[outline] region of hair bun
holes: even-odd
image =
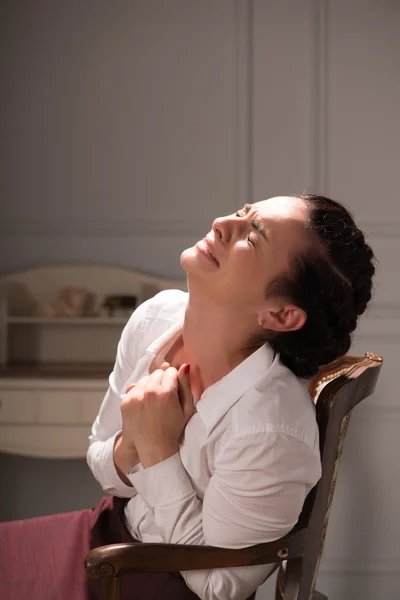
[[[320,367],[345,354],[351,346],[351,334],[356,328],[359,316],[364,313],[372,295],[372,282],[375,270],[373,249],[366,243],[363,232],[357,227],[351,214],[342,204],[323,196],[313,195],[298,196],[305,202],[309,212],[309,228],[314,236],[314,242],[305,254],[294,259],[291,266],[291,272],[277,278],[268,286],[267,295],[280,295],[288,298],[307,313],[306,324],[299,330],[282,333],[269,340],[270,345],[280,354],[281,361],[300,377],[310,377],[317,373]]]

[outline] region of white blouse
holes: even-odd
[[[196,405],[197,411],[188,422],[178,452],[172,457],[146,469],[139,465],[128,475],[133,487],[126,486],[117,474],[113,460],[114,439],[121,429],[120,403],[127,385],[148,374],[151,363],[161,364],[167,352],[181,332],[188,294],[177,290],[167,290],[144,303],[132,315],[121,336],[114,369],[109,378],[109,387],[92,428],[87,460],[94,475],[105,491],[116,496],[130,498],[125,510],[127,525],[133,537],[141,541],[219,546],[229,548],[240,548],[277,539],[288,533],[296,523],[306,497],[321,475],[318,432],[314,406],[307,392],[307,385],[282,364],[267,344],[260,348],[220,380],[205,390]],[[271,574],[272,564],[228,569],[201,570],[181,572],[187,584],[202,600],[244,600]]]

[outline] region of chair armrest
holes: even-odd
[[[291,532],[278,540],[239,549],[229,549],[212,546],[200,546],[192,545],[136,542],[103,546],[93,549],[85,556],[85,567],[89,577],[98,578],[119,577],[127,573],[136,571],[165,572],[235,567],[275,563],[285,560],[302,556],[307,528],[300,528]]]

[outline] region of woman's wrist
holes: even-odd
[[[126,475],[128,471],[139,463],[139,459],[138,454],[133,444],[128,443],[121,432],[116,438],[114,445],[114,450],[113,457],[115,466],[120,479],[127,485],[133,487]]]
[[[161,445],[154,447],[146,449],[140,453],[140,461],[144,469],[148,468],[166,460],[178,452],[178,444],[171,444],[169,445]]]

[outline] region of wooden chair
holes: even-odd
[[[297,524],[289,534],[278,540],[240,549],[230,549],[208,546],[142,543],[117,544],[100,547],[90,551],[84,560],[88,576],[102,579],[102,600],[118,600],[120,578],[127,573],[135,571],[147,571],[152,572],[223,568],[252,565],[275,564],[278,571],[275,600],[327,600],[326,596],[314,590],[317,575],[331,508],[342,448],[352,410],[359,402],[373,393],[382,364],[382,357],[368,352],[364,357],[345,356],[322,368],[309,385],[310,394],[316,404],[316,414],[319,427],[322,464],[322,477],[307,497]]]

